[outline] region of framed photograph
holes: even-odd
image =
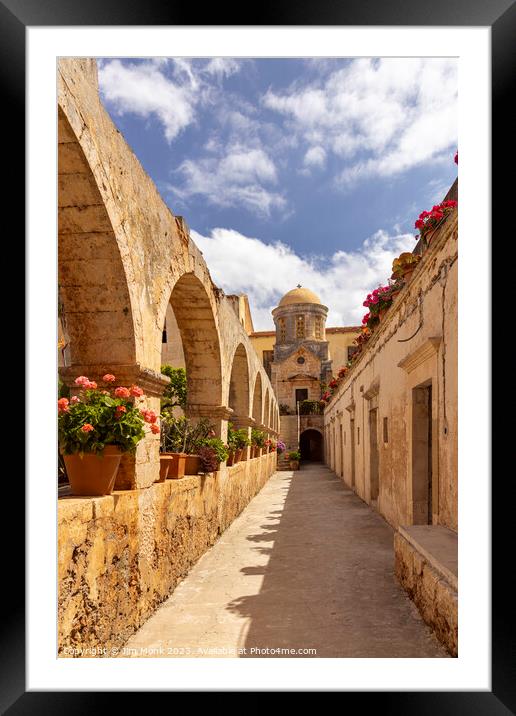
[[[247,25],[225,24],[209,10],[203,25],[192,25],[186,9],[173,19],[159,4],[45,7],[15,1],[0,4],[2,83],[11,126],[6,134],[26,144],[27,346],[26,612],[18,595],[3,625],[2,710],[18,714],[40,708],[91,710],[103,691],[337,691],[378,699],[400,713],[512,713],[515,708],[510,616],[501,579],[509,499],[493,500],[497,512],[491,557],[490,398],[486,369],[490,364],[491,142],[510,141],[505,93],[514,67],[514,4],[463,9],[455,5],[388,7],[265,9]],[[9,550],[7,574],[14,574],[22,556]],[[500,202],[509,189],[497,179],[492,199]]]

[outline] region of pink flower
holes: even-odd
[[[78,396],[72,396],[70,400],[71,405],[72,404],[76,404],[80,402],[80,400]]]
[[[130,392],[128,388],[120,386],[115,389],[115,396],[119,398],[129,398],[130,396]]]
[[[135,385],[131,385],[129,389],[131,395],[135,397],[141,397],[144,393],[142,389],[139,386]]]
[[[82,387],[90,382],[89,380],[90,379],[85,376],[80,376],[75,379],[75,384],[78,385]]]
[[[458,166],[458,149],[455,154],[454,161]]]
[[[86,423],[81,427],[81,431],[87,433],[93,431],[94,429],[92,425],[88,423]]]
[[[144,421],[151,424],[156,423],[157,417],[157,415],[151,410],[140,410],[140,413],[144,419]]]
[[[109,374],[104,375],[103,377],[103,381],[106,382],[114,382],[116,379],[114,375],[107,373]]]
[[[161,433],[160,432],[160,427],[156,424],[151,424],[150,428],[152,433],[155,434]]]
[[[127,410],[125,407],[125,406],[120,405],[116,407],[115,413],[115,417],[116,419],[120,418],[123,414],[127,412]]]
[[[88,381],[87,383],[83,384],[83,387],[86,389],[97,389],[97,383],[94,381]]]
[[[65,397],[64,397],[58,400],[58,413],[60,414],[65,413],[69,411],[69,400]]]

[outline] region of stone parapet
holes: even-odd
[[[153,484],[146,489],[116,491],[110,496],[93,498],[63,497],[58,501],[58,647],[60,656],[94,655],[91,651],[96,647],[120,647],[170,594],[204,552],[210,547],[264,485],[276,469],[276,453],[269,453],[257,458],[242,462],[213,474],[193,476]]]
[[[395,565],[395,573],[400,583],[416,605],[424,620],[433,630],[452,656],[458,656],[458,582],[457,559],[457,534],[446,528],[438,526],[420,526],[400,527],[394,537]]]

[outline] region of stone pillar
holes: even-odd
[[[205,404],[196,404],[188,403],[186,409],[186,416],[194,422],[203,418],[209,418],[213,424],[213,428],[217,437],[221,438],[225,444],[227,440],[227,428],[228,420],[232,420],[233,410],[226,406],[220,406]]]
[[[152,410],[156,413],[160,414],[160,398],[170,381],[168,377],[137,364],[111,365],[96,365],[76,365],[59,368],[59,374],[63,383],[71,388],[72,392],[79,392],[74,380],[79,376],[83,375],[97,382],[101,388],[103,375],[110,373],[114,374],[116,378],[114,385],[128,387],[134,383],[144,390],[144,397],[135,399],[135,403],[140,407]],[[138,444],[135,454],[126,453],[122,457],[115,484],[115,490],[147,488],[159,478],[159,435],[154,435],[150,430],[146,430],[146,437]]]

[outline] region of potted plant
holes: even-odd
[[[432,211],[422,211],[415,223],[415,228],[419,229],[419,234],[414,235],[417,240],[422,239],[423,247],[427,248],[437,229],[443,224],[447,217],[457,205],[457,201],[453,200],[448,200],[433,206]]]
[[[237,431],[231,423],[228,423],[227,439],[228,455],[227,462],[227,466],[231,466],[237,463],[241,453],[238,449],[237,444]]]
[[[214,472],[220,469],[220,464],[227,460],[229,452],[227,447],[220,438],[212,437],[201,440],[198,450],[201,463],[201,470],[204,472]],[[209,463],[210,469],[207,469]]]
[[[152,433],[160,433],[156,415],[153,411],[139,409],[134,399],[144,398],[143,390],[137,385],[112,387],[116,377],[108,372],[102,380],[106,388],[100,389],[96,383],[85,376],[76,377],[75,383],[79,390],[77,395],[58,399],[58,425],[59,447],[64,460],[72,492],[77,495],[99,496],[111,494],[123,453],[134,453],[138,444],[145,436],[145,424],[149,423]]]
[[[239,429],[235,429],[233,425],[229,422],[228,427],[228,444],[229,456],[227,461],[227,465],[230,466],[237,463],[241,460],[246,458],[246,449],[251,443],[250,438],[249,440],[247,429],[243,428]]]
[[[248,435],[248,429],[242,428],[236,431],[236,443],[237,461],[242,460],[246,461],[247,455],[247,448],[251,445],[251,441]]]
[[[421,259],[421,256],[408,252],[402,252],[398,258],[394,259],[392,266],[392,279],[399,281],[401,280],[405,282],[409,280],[418,264]]]
[[[197,475],[201,467],[198,449],[206,438],[211,438],[215,436],[211,423],[206,418],[194,423],[184,416],[175,417],[171,408],[165,408],[162,413],[161,420],[161,460],[169,460],[168,478],[177,479],[187,475]]]
[[[253,448],[253,457],[259,457],[263,448],[265,444],[266,436],[263,432],[257,429],[253,428],[251,431],[251,444]]]
[[[286,446],[284,442],[280,440],[278,440],[276,445],[276,449],[278,453],[278,454],[282,454],[286,449]]]
[[[299,465],[301,457],[301,455],[299,451],[291,451],[288,455],[289,462],[291,470],[299,470]]]
[[[161,415],[160,462],[168,464],[168,468],[164,468],[165,475],[169,479],[177,479],[181,478],[185,475],[186,459],[187,455],[186,450],[186,444],[188,429],[188,422],[185,417],[177,418],[174,417],[171,410],[165,409]]]

